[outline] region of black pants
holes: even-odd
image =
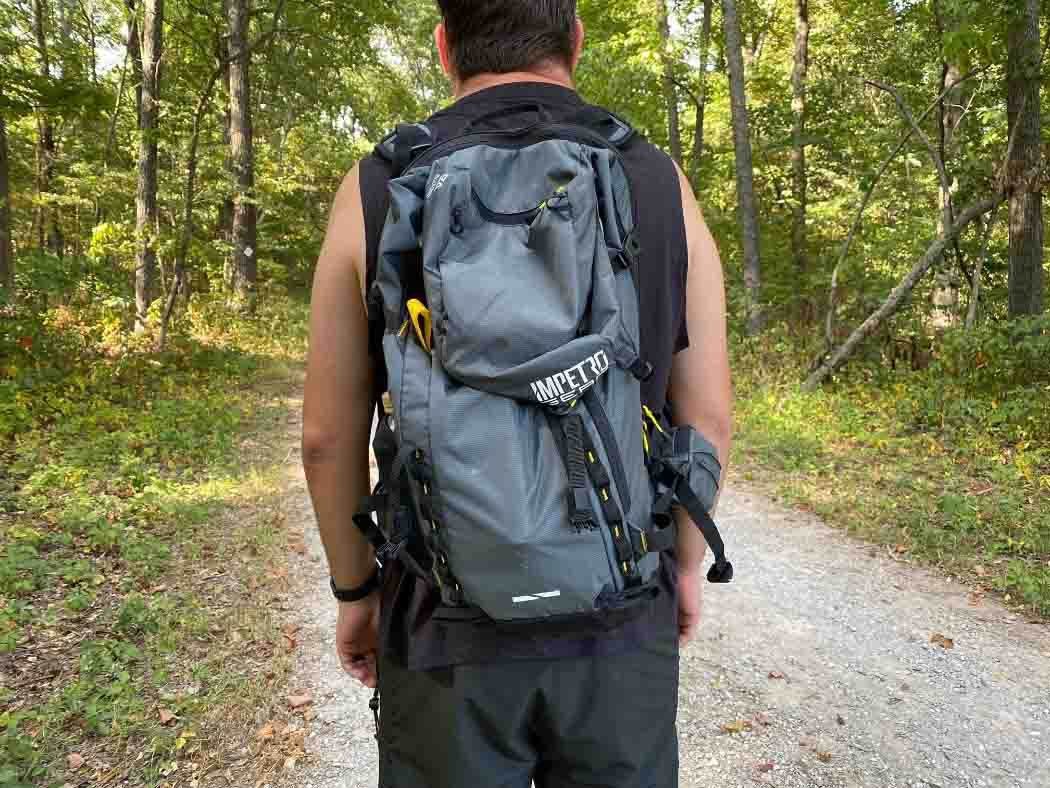
[[[678,656],[638,647],[629,653],[607,657],[525,661],[459,666],[431,671],[409,671],[387,659],[381,662],[380,788],[528,788],[533,780],[537,788],[676,788],[678,784],[678,749],[675,723],[677,712]]]

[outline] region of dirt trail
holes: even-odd
[[[730,487],[723,496],[719,514],[738,574],[731,586],[708,587],[702,635],[683,653],[679,714],[683,788],[767,785],[785,787],[960,788],[972,786],[1050,786],[1050,632],[990,603],[970,599],[966,588],[890,558],[870,546],[850,540],[811,517],[789,512],[747,491]],[[310,689],[316,714],[305,745],[310,759],[285,775],[280,785],[292,788],[374,788],[377,783],[377,760],[368,692],[340,673],[333,651],[334,604],[326,587],[327,575],[296,450],[289,454],[289,516],[302,518],[308,551],[296,560],[302,613],[298,660],[291,690]],[[930,641],[935,634],[952,640],[951,649]]]

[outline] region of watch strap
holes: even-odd
[[[356,602],[365,598],[375,591],[380,586],[380,574],[379,569],[377,566],[370,577],[360,585],[356,587],[348,589],[341,589],[336,586],[334,579],[330,579],[330,586],[333,594],[336,599],[341,602]]]

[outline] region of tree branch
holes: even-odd
[[[832,273],[829,291],[828,308],[825,324],[825,335],[826,353],[830,352],[834,345],[834,324],[837,307],[839,274],[862,222],[863,215],[873,196],[875,188],[890,165],[914,134],[914,128],[909,128],[879,169],[864,196],[855,216]],[[961,83],[985,71],[987,66],[974,70],[961,77],[943,90],[941,94],[935,99],[917,119],[917,123],[922,123],[939,104],[943,97]]]
[[[864,80],[866,84],[888,93],[892,96],[901,114],[910,126],[913,132],[925,146],[937,173],[943,193],[950,196],[951,186],[943,160],[936,147],[925,133],[908,108],[898,90],[892,86],[875,80]],[[944,225],[946,227],[952,223],[952,210],[949,196],[942,208]],[[942,101],[946,93],[942,93],[939,101]]]
[[[882,305],[854,330],[848,339],[826,359],[821,362],[803,384],[803,390],[809,392],[814,390],[850,358],[862,342],[866,339],[889,317],[893,315],[924,275],[942,256],[949,243],[973,221],[1001,204],[1007,195],[1001,189],[992,196],[972,204],[962,211],[956,221],[931,243],[924,255],[889,295]]]

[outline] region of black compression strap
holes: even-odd
[[[610,476],[601,461],[596,449],[587,432],[583,429],[583,436],[586,453],[587,469],[598,494],[604,517],[607,523],[616,553],[618,564],[628,587],[638,586],[641,582],[641,577],[635,562],[636,556],[635,547],[628,533],[623,514],[612,492]]]
[[[570,485],[574,488],[582,488],[586,485],[587,471],[585,460],[584,431],[582,420],[579,416],[566,416],[562,418],[562,427],[565,437],[565,458]]]
[[[587,475],[582,420],[577,416],[558,417],[548,411],[544,411],[557,447],[565,466],[569,487],[567,505],[570,523],[576,528],[589,529],[595,526],[594,517],[586,487]]]
[[[714,558],[714,563],[708,573],[708,581],[714,583],[726,583],[733,579],[733,565],[726,559],[724,544],[716,526],[713,520],[696,495],[686,483],[679,483],[677,492],[678,498],[695,524],[701,532],[712,551]]]

